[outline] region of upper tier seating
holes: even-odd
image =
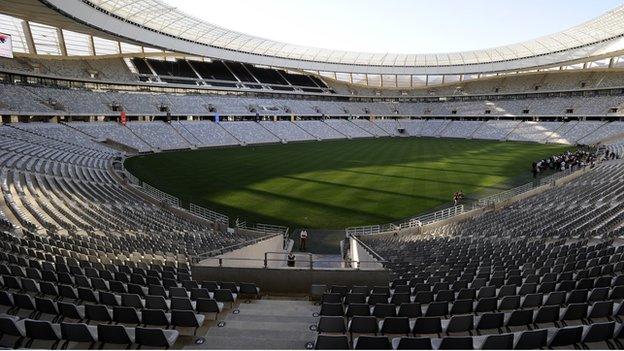
[[[624,99],[621,95],[523,98],[502,96],[491,100],[419,102],[357,102],[337,100],[285,99],[231,95],[213,95],[209,94],[187,95],[140,92],[116,92],[58,88],[24,85],[24,86],[0,84],[0,111],[6,114],[42,114],[54,112],[65,114],[93,116],[94,115],[119,115],[113,108],[122,109],[129,115],[144,116],[165,116],[167,109],[172,116],[180,116],[261,116],[350,117],[354,118],[363,117],[375,118],[380,117],[412,117],[416,116],[433,117],[467,116],[478,117],[542,117],[547,116],[570,117],[601,116],[616,116],[622,115]]]

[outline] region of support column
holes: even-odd
[[[63,32],[62,29],[58,28],[56,29],[60,52],[62,56],[68,56],[66,45]]]
[[[29,53],[32,54],[36,55],[37,53],[36,47],[34,43],[34,41],[29,23],[28,21],[23,21],[22,23],[22,27],[24,34],[28,50]]]

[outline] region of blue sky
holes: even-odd
[[[373,52],[414,53],[433,53],[487,48],[523,41],[562,30],[591,19],[623,3],[622,0],[462,0],[224,0],[165,0],[170,4],[211,22],[228,28],[263,37],[291,43],[326,48]]]

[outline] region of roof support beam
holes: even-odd
[[[32,54],[37,54],[37,52],[29,22],[27,21],[22,21],[22,27],[25,37],[26,44],[28,49],[28,52]]]
[[[94,40],[93,36],[91,34],[89,37],[89,50],[91,55],[94,56],[96,55]]]
[[[64,36],[62,29],[58,28],[56,28],[56,29],[61,56],[68,56],[66,44]]]

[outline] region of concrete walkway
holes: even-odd
[[[195,344],[187,345],[184,349],[305,349],[307,344],[315,341],[317,333],[309,329],[318,322],[318,317],[313,317],[314,313],[319,311],[320,307],[306,300],[264,298],[260,300],[243,300],[239,305],[227,310],[227,314],[220,315],[218,320],[204,335],[206,341],[202,344]]]

